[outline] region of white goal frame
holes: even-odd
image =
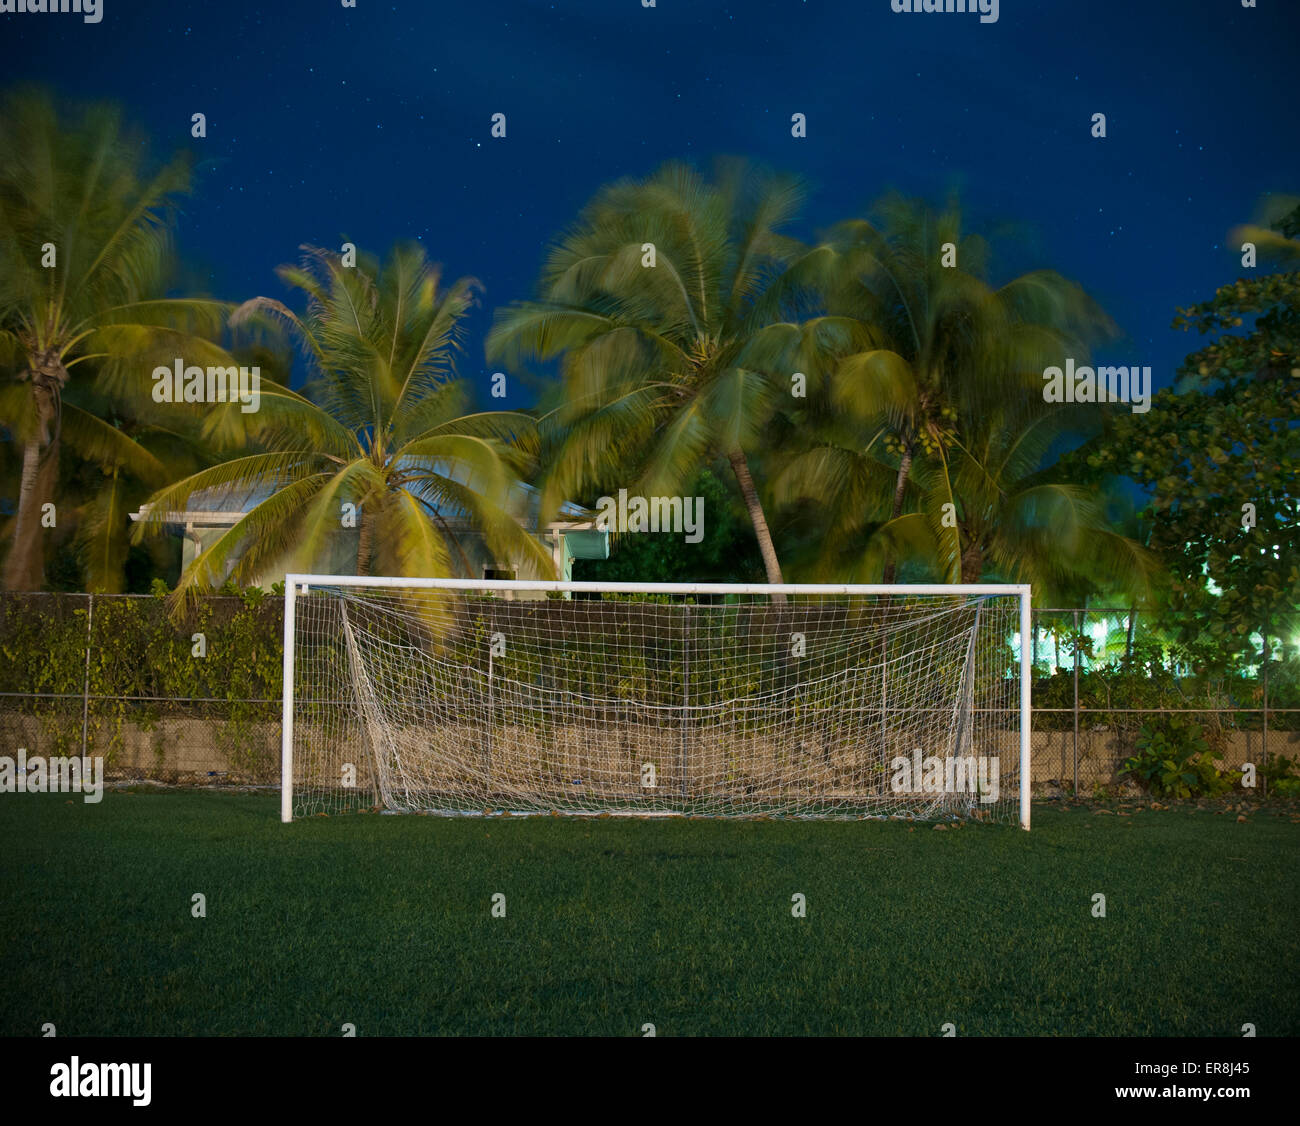
[[[281,822],[292,822],[294,717],[293,712],[296,598],[316,586],[339,587],[434,589],[476,592],[602,593],[668,595],[861,595],[872,596],[943,595],[1016,595],[1019,604],[1020,672],[1019,717],[1019,812],[1021,829],[1030,830],[1032,713],[1031,708],[1032,668],[1032,640],[1031,586],[1024,584],[795,584],[651,583],[529,580],[485,580],[357,576],[291,573],[285,575],[281,773]]]

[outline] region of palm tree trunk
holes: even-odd
[[[363,510],[362,518],[360,523],[356,573],[359,577],[369,574],[369,570],[373,532],[373,519]]]
[[[4,585],[7,590],[40,590],[44,580],[43,567],[44,552],[41,531],[42,509],[53,497],[57,480],[61,419],[61,393],[68,381],[69,375],[57,347],[49,346],[30,358],[30,365],[23,377],[29,379],[38,422],[37,431],[24,446],[18,509],[13,542],[5,564]]]
[[[891,519],[896,519],[901,515],[907,482],[913,460],[913,451],[910,442],[904,449],[900,463],[896,480],[896,485],[891,515]]]
[[[896,485],[891,514],[891,520],[897,519],[901,513],[905,495],[906,486],[913,458],[912,448],[909,442],[904,448],[896,479]],[[886,584],[893,584],[896,574],[896,563],[891,557],[887,560],[881,580]]]
[[[40,499],[37,488],[41,456],[40,442],[33,437],[24,447],[15,533],[4,571],[4,586],[6,590],[40,590],[43,578],[43,554],[40,549],[39,523]]]
[[[737,481],[755,532],[769,584],[780,584],[784,582],[768,525],[743,451],[736,449],[727,455]],[[785,604],[787,598],[782,592],[772,595],[774,604]]]
[[[977,542],[972,542],[961,555],[961,583],[966,584],[973,584],[978,582],[982,571],[983,554],[981,548]]]

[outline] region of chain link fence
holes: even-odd
[[[168,614],[165,599],[152,595],[0,594],[0,738],[8,755],[23,746],[29,754],[102,756],[107,779],[121,781],[152,779],[171,783],[272,785],[278,783],[283,598],[253,591],[241,596],[212,596],[199,599],[178,622]]]
[[[1281,637],[1266,624],[1230,648],[1244,655],[1232,662],[1223,659],[1230,646],[1208,634],[1202,617],[1173,611],[1130,608],[1042,609],[1034,610],[1033,661],[1033,772],[1035,784],[1049,792],[1085,793],[1114,784],[1117,769],[1135,752],[1143,727],[1158,724],[1162,717],[1181,716],[1200,724],[1212,747],[1222,752],[1222,768],[1234,771],[1249,762],[1263,768],[1278,753],[1293,758],[1300,749],[1300,639]]]
[[[267,786],[278,784],[283,598],[252,590],[241,595],[199,598],[179,621],[169,615],[162,596],[0,593],[0,754],[101,756],[108,780]],[[1114,785],[1116,770],[1135,749],[1142,727],[1166,716],[1189,716],[1213,735],[1226,770],[1300,753],[1300,640],[1270,635],[1266,625],[1250,638],[1258,656],[1219,669],[1218,650],[1189,616],[1133,607],[1035,610],[1033,639],[1033,780],[1039,793],[1083,793]]]

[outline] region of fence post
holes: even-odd
[[[93,606],[94,596],[93,592],[88,595],[86,648],[85,655],[83,685],[83,705],[81,751],[81,756],[84,762],[88,746],[88,717],[89,679],[92,639]]]
[[[1261,735],[1263,768],[1268,769],[1268,670],[1270,658],[1270,617],[1266,610],[1264,618],[1262,677],[1262,730]],[[1268,796],[1268,784],[1265,776],[1262,788],[1263,796]]]
[[[1080,650],[1080,633],[1079,610],[1073,610],[1074,630],[1073,646],[1074,650],[1073,675],[1073,796],[1077,797],[1078,791],[1079,694]]]

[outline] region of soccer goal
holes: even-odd
[[[287,575],[285,580],[282,819],[363,809],[451,814],[503,814],[969,818],[1030,825],[1029,587],[1025,586],[947,586],[648,584]]]

